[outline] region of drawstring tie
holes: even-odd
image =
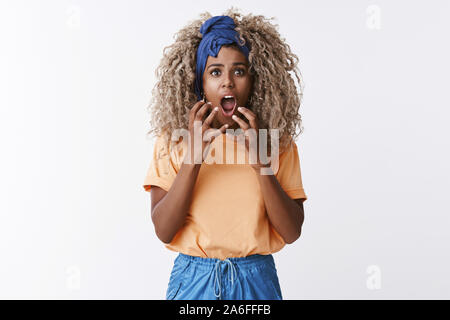
[[[228,259],[222,260],[218,260],[215,265],[215,274],[214,289],[214,293],[216,297],[220,298],[221,294],[221,284],[220,275],[219,277],[220,269],[218,273],[218,268],[220,268],[221,263],[228,263],[229,274],[229,278],[231,278],[231,282],[233,286],[234,284],[234,279],[236,276],[236,270],[232,262],[227,258]],[[219,289],[219,293],[217,295],[216,292],[216,285],[217,284]]]

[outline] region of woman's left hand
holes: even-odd
[[[252,152],[255,152],[257,160],[256,159],[256,164],[249,164],[255,171],[265,167],[270,167],[271,161],[267,164],[262,164],[260,159],[258,150],[259,146],[259,130],[258,121],[256,115],[252,111],[247,108],[243,107],[238,107],[238,111],[244,115],[249,121],[249,125],[243,120],[237,116],[233,114],[232,118],[240,127],[244,131],[245,139],[245,146],[248,153],[250,154],[249,147],[249,135],[247,131],[249,129],[254,129],[254,133],[256,133],[255,145],[256,149]],[[270,157],[270,155],[267,156]]]

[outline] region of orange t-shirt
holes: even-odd
[[[243,144],[238,144],[236,140],[222,134],[214,139],[199,172],[193,192],[191,204],[185,223],[172,240],[166,247],[171,250],[193,256],[224,259],[231,257],[243,257],[254,254],[270,254],[281,250],[285,244],[283,239],[272,226],[267,215],[263,198],[255,171],[248,164],[248,155]],[[181,166],[188,144],[183,140],[170,147],[170,141],[158,136],[155,142],[153,156],[143,186],[146,191],[150,191],[152,185],[158,186],[168,192]],[[300,167],[298,151],[295,141],[291,140],[291,144],[284,152],[279,155],[279,165],[275,175],[283,190],[293,199],[307,199],[303,188]],[[220,150],[222,150],[222,164],[216,163],[220,155]],[[240,156],[245,158],[245,163],[236,159]],[[232,156],[234,151],[234,163]]]

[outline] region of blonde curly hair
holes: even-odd
[[[300,71],[297,66],[298,58],[292,51],[277,30],[278,25],[272,25],[269,21],[275,18],[268,19],[261,15],[250,15],[243,16],[232,6],[224,15],[231,17],[235,22],[237,31],[243,41],[248,41],[251,49],[248,58],[250,66],[249,71],[253,76],[254,81],[252,90],[247,105],[257,116],[260,129],[275,129],[279,129],[279,147],[281,151],[289,145],[290,141],[303,132],[302,121],[299,111],[303,94],[303,84]],[[170,133],[177,129],[188,129],[189,123],[189,112],[193,105],[198,101],[194,90],[195,84],[196,54],[202,35],[199,30],[204,21],[213,16],[208,12],[200,14],[200,19],[191,22],[174,35],[175,42],[163,49],[163,57],[156,71],[157,82],[152,91],[152,99],[148,107],[151,117],[150,124],[151,128],[147,134],[162,135]],[[268,130],[268,138],[270,142],[270,130]],[[298,89],[294,80],[292,74],[297,81]]]

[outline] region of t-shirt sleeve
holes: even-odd
[[[303,199],[304,202],[307,198],[303,186],[301,174],[299,157],[298,150],[296,143],[292,139],[291,145],[286,151],[280,154],[279,163],[279,168],[275,175],[281,186],[286,193],[293,199]]]
[[[168,192],[172,184],[176,177],[178,170],[177,165],[177,159],[174,153],[170,148],[169,141],[161,136],[157,136],[154,146],[153,155],[147,173],[145,177],[143,186],[145,190],[149,193],[152,185],[157,186],[163,189]]]

